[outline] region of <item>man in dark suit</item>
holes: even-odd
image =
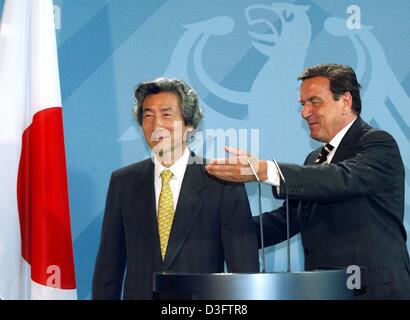
[[[134,92],[137,102],[134,112],[137,120],[142,127],[146,140],[153,152],[152,158],[128,166],[115,171],[112,175],[108,191],[100,245],[95,267],[92,295],[94,299],[120,299],[123,287],[125,299],[153,299],[153,273],[165,271],[197,273],[223,273],[225,261],[229,272],[258,272],[258,248],[256,234],[245,189],[242,183],[228,183],[215,178],[206,173],[203,160],[195,156],[187,147],[186,143],[188,132],[196,128],[203,116],[196,93],[184,82],[176,79],[160,78],[155,80],[141,83]]]
[[[208,173],[229,181],[250,181],[256,178],[249,173],[248,160],[255,165],[260,180],[273,185],[273,193],[276,198],[285,198],[285,190],[289,196],[290,226],[291,237],[300,232],[304,249],[306,270],[347,267],[356,264],[361,270],[361,288],[355,292],[358,299],[410,299],[410,264],[406,244],[406,232],[403,225],[404,207],[404,168],[397,143],[391,135],[384,131],[372,128],[359,117],[361,109],[360,86],[352,69],[344,65],[326,64],[306,68],[299,78],[302,82],[300,89],[300,102],[303,107],[302,114],[308,125],[312,139],[323,142],[323,146],[309,154],[303,166],[291,164],[278,163],[286,183],[286,191],[277,168],[271,161],[258,161],[239,150],[227,149],[235,154],[236,159],[231,159],[225,164],[216,159],[207,168]],[[267,245],[274,245],[286,239],[286,204],[279,208],[263,215],[265,241]]]

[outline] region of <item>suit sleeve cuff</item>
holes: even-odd
[[[263,182],[265,183],[275,187],[277,187],[277,190],[279,194],[280,188],[280,177],[276,167],[273,161],[267,161],[267,179]]]

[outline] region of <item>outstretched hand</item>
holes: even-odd
[[[225,146],[225,151],[231,155],[230,157],[211,160],[209,164],[205,168],[208,173],[220,179],[232,182],[245,182],[257,180],[257,179],[249,163],[251,163],[261,182],[267,179],[267,165],[266,161],[261,161],[241,150],[236,148]]]

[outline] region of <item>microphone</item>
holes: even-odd
[[[259,214],[260,234],[261,247],[262,255],[262,260],[261,273],[265,273],[265,254],[264,245],[263,226],[262,212],[261,197],[261,185],[260,180],[256,172],[256,171],[249,160],[248,159],[248,164],[250,167],[258,182],[258,188],[259,210]]]
[[[291,268],[290,249],[290,236],[289,215],[289,201],[287,188],[286,181],[278,164],[276,160],[274,158],[273,161],[275,165],[280,177],[283,182],[283,184],[285,192],[286,214],[286,218],[287,236],[287,272],[291,272]]]

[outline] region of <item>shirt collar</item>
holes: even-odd
[[[328,143],[334,147],[332,151],[335,150],[336,150],[340,143],[343,138],[354,122],[357,118],[357,117],[353,120],[341,130],[333,137],[333,139]]]
[[[155,155],[156,154],[153,155],[154,167],[154,173],[155,181],[159,181],[157,180],[160,179],[160,175],[162,171],[169,169],[173,174],[172,178],[176,177],[178,180],[182,181],[185,173],[189,158],[190,153],[188,148],[186,146],[182,156],[172,165],[168,168],[164,167],[158,160]]]

